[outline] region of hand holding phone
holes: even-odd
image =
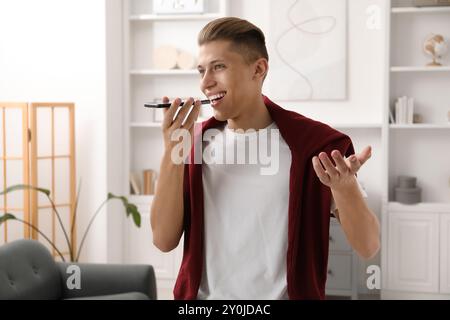
[[[144,106],[148,108],[171,108],[169,107],[173,104],[169,102],[170,103],[145,103]],[[202,105],[205,104],[210,104],[210,100],[201,100],[200,102]],[[181,102],[179,106],[183,106],[184,104],[184,102]]]

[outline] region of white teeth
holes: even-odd
[[[226,93],[224,92],[217,94],[209,97],[210,100],[220,99],[220,98],[224,97]]]

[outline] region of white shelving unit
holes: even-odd
[[[450,7],[441,7],[438,6],[434,7],[400,7],[392,8],[391,11],[393,14],[414,13],[422,14],[427,13],[449,13],[450,11]]]
[[[152,0],[123,0],[123,15],[124,75],[128,75],[124,81],[124,112],[125,132],[124,143],[125,149],[124,166],[125,178],[124,185],[129,186],[130,172],[138,173],[142,180],[142,173],[146,168],[158,171],[163,151],[163,140],[161,130],[161,122],[155,122],[153,110],[144,107],[144,103],[167,96],[171,98],[178,97],[204,97],[199,89],[198,71],[194,69],[190,70],[159,70],[153,67],[153,52],[158,46],[172,45],[197,57],[197,34],[208,21],[225,16],[228,11],[228,0],[205,0],[205,14],[188,14],[160,15],[152,12]],[[172,299],[172,291],[182,257],[182,240],[176,250],[169,253],[161,253],[152,243],[150,222],[150,208],[153,195],[130,195],[130,200],[137,205],[141,212],[143,220],[141,230],[127,225],[124,231],[126,241],[124,262],[152,264],[156,272],[159,299]],[[201,114],[201,120],[210,116],[206,114]]]
[[[166,15],[146,14],[142,14],[140,15],[134,15],[130,16],[129,20],[132,21],[180,21],[180,14],[174,15]],[[185,21],[206,21],[211,20],[222,17],[222,15],[218,13],[218,14],[211,13],[209,14],[189,14],[183,15],[182,19]]]
[[[450,107],[450,58],[444,58],[442,67],[428,67],[429,58],[422,51],[422,43],[430,33],[442,34],[446,39],[450,39],[450,7],[397,7],[399,1],[391,1],[391,9],[387,16],[387,38],[389,42],[389,63],[386,72],[386,107],[382,132],[385,158],[383,162],[385,181],[383,189],[382,232],[382,249],[381,253],[382,273],[382,284],[381,297],[389,299],[432,298],[450,298],[447,291],[443,290],[443,275],[450,266],[444,255],[439,251],[439,247],[448,248],[448,228],[439,228],[441,221],[447,221],[450,214],[450,168],[448,159],[450,158],[450,122],[447,117]],[[422,115],[425,123],[415,124],[389,124],[389,113],[397,98],[402,96],[414,97],[415,103],[415,112]],[[417,176],[417,184],[422,190],[422,203],[407,205],[396,202],[394,195],[396,180],[399,175]]]
[[[380,129],[381,131],[382,125],[382,124],[360,123],[340,123],[332,124],[333,123],[329,124],[332,128],[339,129]]]
[[[129,74],[133,75],[137,75],[158,76],[181,76],[183,75],[188,76],[197,75],[199,71],[195,70],[165,70],[145,69],[141,69],[137,70],[130,70]]]
[[[393,66],[395,67],[391,67],[391,72],[450,72],[450,67],[448,66],[437,67],[421,66]]]
[[[406,205],[396,202],[389,202],[388,207],[388,209],[392,211],[411,212],[445,212],[449,212],[450,210],[450,203],[428,203],[424,202],[413,205]]]
[[[441,124],[443,125],[437,124],[391,124],[390,127],[390,129],[445,129],[450,129],[450,124]]]
[[[164,96],[175,97],[202,97],[198,84],[197,69],[187,70],[176,69],[166,70],[158,70],[152,66],[153,52],[158,46],[171,45],[188,52],[196,56],[197,50],[196,36],[207,21],[227,15],[227,0],[213,0],[205,1],[205,12],[201,14],[156,14],[152,12],[152,0],[125,0],[123,22],[124,26],[125,66],[125,74],[129,75],[125,82],[125,97],[126,121],[129,125],[126,139],[127,143],[128,154],[125,172],[139,172],[145,169],[159,170],[159,158],[163,151],[162,147],[161,122],[155,122],[153,112],[163,112],[144,108],[144,103]],[[201,119],[207,118],[209,114],[202,114]],[[125,183],[128,183],[129,177],[127,173]]]

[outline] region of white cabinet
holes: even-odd
[[[386,77],[386,101],[383,130],[385,179],[383,188],[382,237],[382,298],[449,298],[448,227],[446,216],[450,211],[449,185],[450,169],[448,162],[450,155],[450,126],[447,118],[450,96],[450,61],[449,56],[442,58],[442,66],[428,66],[430,59],[423,51],[423,41],[432,33],[443,35],[447,40],[450,36],[450,11],[448,7],[432,7],[424,8],[414,7],[412,0],[392,0],[386,16],[386,38],[388,42]],[[413,205],[404,205],[396,202],[395,191],[400,175],[413,176],[417,178],[417,185],[421,190],[421,202]],[[395,116],[395,103],[402,96],[414,98],[415,123],[392,123]]]
[[[163,253],[153,245],[152,239],[152,231],[150,225],[150,209],[152,197],[138,197],[134,196],[129,199],[132,203],[136,204],[141,214],[141,227],[137,228],[129,218],[126,223],[124,250],[124,259],[126,263],[137,264],[151,264],[154,268],[157,280],[158,296],[161,298],[171,298],[171,294],[179,269],[181,262],[183,247],[183,241],[181,240],[177,248],[171,252],[167,253]],[[160,288],[164,291],[164,297],[161,297]]]
[[[440,293],[450,294],[450,214],[442,214],[440,217],[440,279]]]
[[[382,271],[382,276],[385,278],[382,297],[390,299],[450,299],[450,205],[423,204],[411,205],[404,205],[393,203],[388,206],[386,233],[386,244],[384,248],[386,259],[386,264]]]
[[[358,263],[357,258],[346,238],[341,226],[337,220],[333,219],[330,224],[329,247],[329,252],[326,288],[326,295],[348,296],[353,299],[357,299],[357,281]]]
[[[439,236],[439,218],[438,214],[428,213],[419,213],[389,212],[389,227],[388,236],[389,240],[388,263],[388,288],[393,290],[423,292],[437,292],[439,289]]]

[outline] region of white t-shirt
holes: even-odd
[[[208,148],[214,148],[215,163],[203,163],[202,171],[204,202],[204,261],[202,278],[197,299],[287,299],[287,271],[286,262],[288,239],[289,174],[291,163],[291,152],[288,146],[277,130],[275,134],[271,129],[279,129],[274,122],[266,128],[252,133],[238,133],[226,127],[216,134],[213,141],[209,143]],[[260,141],[267,133],[271,138],[267,139],[270,151],[275,140],[279,147],[278,168],[273,175],[262,175],[260,169],[268,167],[267,162],[250,164],[248,151],[252,143]],[[243,152],[247,158],[246,164],[221,164],[220,159],[227,159],[227,155],[233,155],[236,161],[238,152]],[[248,143],[247,147],[243,144],[244,140]]]

